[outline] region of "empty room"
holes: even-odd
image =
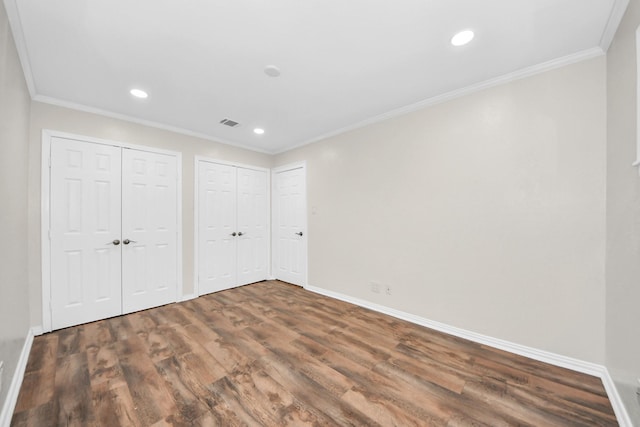
[[[640,426],[640,0],[336,1],[89,1],[2,0],[0,10],[0,426]]]

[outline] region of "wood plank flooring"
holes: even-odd
[[[57,331],[35,338],[11,426],[367,426],[612,426],[618,424],[600,379],[500,351],[315,294],[285,283],[272,281],[250,285],[167,306]]]

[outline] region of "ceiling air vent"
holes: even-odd
[[[221,124],[231,127],[235,127],[239,126],[239,123],[235,121],[231,120],[227,118],[225,118],[220,121]]]

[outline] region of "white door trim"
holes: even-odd
[[[193,208],[194,214],[194,256],[193,260],[194,264],[193,290],[193,294],[185,299],[197,298],[200,294],[199,285],[199,214],[199,163],[202,162],[212,163],[265,172],[267,176],[267,200],[271,201],[271,178],[270,169],[262,167],[220,160],[203,156],[196,155],[194,158],[194,204]],[[268,277],[272,276],[271,263],[271,245],[268,245],[267,261]],[[267,209],[267,224],[271,224],[271,203],[269,203],[269,209]],[[269,226],[267,239],[271,241],[271,228]]]
[[[277,193],[275,186],[276,182],[275,175],[278,173],[284,172],[296,169],[301,169],[304,171],[305,179],[305,188],[304,199],[305,211],[306,213],[303,219],[303,227],[307,237],[304,241],[305,247],[305,262],[306,268],[304,280],[304,287],[309,286],[308,273],[309,275],[308,248],[309,236],[310,236],[308,224],[308,215],[309,211],[307,203],[308,203],[308,192],[307,161],[302,161],[281,166],[271,169],[271,196]],[[276,245],[275,239],[271,238],[271,253],[273,254],[271,258],[271,278],[276,279],[274,273],[276,269],[275,263]],[[271,237],[276,236],[275,224],[272,220],[271,225]],[[274,209],[274,199],[272,196],[271,211]],[[273,214],[271,216],[273,219]]]
[[[41,181],[41,263],[42,271],[41,275],[42,281],[42,332],[52,332],[51,309],[51,265],[50,261],[51,253],[49,234],[50,226],[50,166],[51,144],[52,138],[57,137],[99,144],[169,155],[176,157],[177,169],[177,261],[177,289],[175,301],[179,301],[183,292],[183,267],[182,258],[183,254],[182,243],[183,239],[182,224],[182,153],[180,152],[102,139],[52,130],[43,128],[42,135]]]

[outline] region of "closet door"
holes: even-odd
[[[235,167],[203,161],[198,161],[198,233],[196,237],[198,244],[198,293],[202,295],[234,287],[236,283],[236,241],[237,237],[236,222],[236,172]]]
[[[170,303],[176,301],[177,283],[177,165],[175,156],[124,148],[122,158],[122,270],[123,312],[128,313]]]
[[[116,147],[56,137],[51,140],[50,184],[51,312],[51,322],[53,330],[121,314],[121,183],[121,149]]]
[[[237,282],[238,286],[265,280],[268,273],[267,265],[268,243],[268,212],[269,206],[267,198],[268,194],[268,179],[266,171],[255,170],[243,168],[237,168],[237,216],[238,244],[237,251]]]
[[[176,301],[179,280],[178,263],[178,162],[179,156],[126,148],[109,144],[55,136],[50,139],[50,158],[49,185],[43,185],[43,192],[49,195],[49,209],[43,209],[44,218],[48,218],[50,240],[43,242],[43,253],[46,246],[49,262],[43,264],[43,274],[49,273],[50,281],[43,286],[43,319],[47,319],[46,329],[51,330],[94,321]]]

